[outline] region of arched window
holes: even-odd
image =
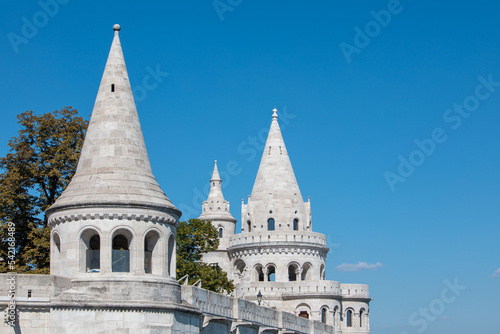
[[[297,273],[298,265],[294,263],[293,263],[288,266],[288,273],[289,281],[297,281]]]
[[[257,265],[255,268],[256,272],[256,280],[259,281],[264,281],[264,274],[263,269],[261,265]]]
[[[274,231],[275,229],[275,220],[273,218],[269,218],[271,219],[268,219],[268,230],[270,231]]]
[[[131,236],[130,232],[126,231],[118,231],[114,236],[112,240],[112,272],[130,272],[130,260],[129,237],[131,241]]]
[[[53,240],[56,252],[58,255],[61,251],[61,243],[60,238],[58,233],[54,233],[53,236]]]
[[[298,230],[298,220],[297,218],[293,220],[293,230]]]
[[[223,238],[223,229],[221,226],[219,229],[219,238]]]
[[[246,265],[244,261],[240,259],[237,259],[234,263],[234,267],[236,271],[238,274],[243,275],[246,267]]]
[[[168,270],[168,274],[173,277],[177,276],[176,275],[176,265],[175,261],[176,261],[175,255],[176,257],[175,244],[175,237],[174,235],[170,235],[168,242],[168,252],[167,256],[168,260],[167,268]]]
[[[147,233],[144,242],[144,269],[146,274],[150,274],[154,273],[157,274],[161,274],[161,263],[159,253],[160,244],[159,242],[159,234],[155,231],[151,231]]]
[[[365,311],[364,309],[361,309],[359,315],[360,324],[360,328],[363,327],[363,318]]]
[[[311,280],[311,276],[312,272],[311,266],[309,263],[305,263],[302,267],[301,280]]]
[[[326,308],[322,308],[321,311],[321,322],[325,324],[326,324],[327,314],[327,310]]]
[[[325,280],[325,266],[323,263],[320,268],[320,280]]]
[[[81,261],[80,267],[83,272],[92,273],[96,272],[100,272],[100,237],[97,231],[92,229],[86,229],[81,235]]]
[[[274,282],[275,280],[275,276],[276,270],[274,265],[268,265],[267,268],[267,280],[271,282]]]
[[[347,310],[346,313],[346,326],[348,327],[352,327],[352,310]]]
[[[247,222],[247,231],[250,232],[251,232],[251,222],[249,219]]]

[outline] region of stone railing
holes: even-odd
[[[341,292],[341,284],[335,281],[321,280],[315,280],[313,281],[279,282],[251,282],[238,284],[237,292],[237,296],[241,297],[246,296],[256,296],[259,290],[265,297],[280,296],[286,297],[289,296],[299,296],[315,294],[316,295],[334,295],[339,297],[343,295],[343,289]],[[367,291],[368,287],[364,285]],[[360,290],[360,288],[356,288],[356,289]]]
[[[311,325],[309,320],[304,318],[298,317],[296,315],[286,312],[282,312],[282,326],[287,329],[299,332],[303,332],[305,333],[309,332],[310,328]]]
[[[369,298],[369,286],[364,284],[340,284],[340,287],[342,291],[342,297],[345,298]]]
[[[192,305],[197,307],[204,313],[232,318],[234,318],[233,311],[234,298],[225,295],[188,285],[186,286],[182,285],[182,298]]]
[[[303,231],[258,231],[260,232],[244,233],[235,235],[231,237],[230,243],[230,247],[237,246],[237,247],[252,244],[281,243],[306,243],[320,245],[326,247],[326,236],[323,234],[315,232]]]
[[[279,320],[280,316],[277,310],[262,306],[260,306],[252,302],[242,299],[237,299],[238,318],[247,321],[259,323],[269,327],[280,327]]]
[[[334,328],[317,321],[310,320],[296,316],[294,314],[259,305],[244,299],[232,297],[209,291],[190,285],[182,285],[182,297],[188,303],[200,309],[206,316],[216,318],[218,322],[223,318],[234,325],[251,323],[254,326],[259,326],[263,328],[270,328],[276,330],[284,330],[296,333],[334,334]]]

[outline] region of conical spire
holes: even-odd
[[[162,191],[153,175],[148,157],[128,75],[119,37],[120,25],[114,25],[114,37],[102,78],[84,143],[76,172],[71,182],[50,210],[63,207],[72,207],[82,205],[141,205],[152,206],[158,209],[174,210],[178,215],[180,213]]]
[[[214,168],[210,182],[210,191],[208,196],[207,201],[203,202],[202,207],[202,213],[199,219],[212,221],[216,220],[237,221],[230,213],[229,202],[225,200],[222,191],[222,187],[221,185],[222,181],[219,174],[217,164],[217,159],[214,163]]]
[[[211,180],[210,179],[211,183],[213,181],[221,181],[220,176],[218,170],[217,164],[217,160],[215,160],[214,163],[214,168]]]
[[[270,218],[275,219],[277,231],[280,224],[282,229],[286,229],[293,224],[294,219],[302,220],[304,225],[307,220],[308,213],[302,198],[300,191],[282,135],[278,122],[278,116],[276,108],[273,110],[272,121],[257,175],[250,198],[247,205],[243,205],[243,211],[247,211],[247,216],[252,215],[257,227],[266,226],[265,222]],[[269,208],[270,198],[272,198],[272,203],[273,209]],[[297,197],[300,201],[297,203]]]

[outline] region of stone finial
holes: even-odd
[[[275,107],[273,110],[273,116],[272,114],[273,119],[277,119],[278,115],[277,113],[277,109]]]
[[[113,30],[116,31],[120,31],[121,30],[121,26],[119,24],[115,24],[113,27]]]

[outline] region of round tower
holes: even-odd
[[[296,282],[310,280],[324,280],[324,272],[325,260],[328,250],[325,236],[312,231],[311,222],[310,201],[304,203],[279,126],[277,110],[274,108],[271,125],[259,168],[252,192],[248,199],[247,204],[242,203],[242,233],[232,238],[229,253],[233,262],[233,270],[240,273],[238,283],[253,282]]]
[[[145,301],[180,302],[180,287],[175,280],[176,270],[175,248],[176,230],[181,213],[164,194],[153,175],[145,145],[119,38],[120,26],[115,24],[113,40],[100,85],[76,172],[67,188],[57,200],[47,211],[49,225],[51,229],[51,275],[70,279],[74,288],[57,298],[68,300],[119,301]]]
[[[233,276],[236,280],[236,296],[255,301],[260,297],[265,305],[292,312],[300,316],[321,321],[335,327],[337,332],[350,333],[369,333],[369,297],[368,286],[359,284],[342,284],[338,282],[325,280],[325,262],[328,251],[325,234],[313,232],[311,218],[311,205],[310,200],[304,203],[279,126],[277,110],[274,108],[270,129],[254,185],[246,205],[242,202],[242,233],[232,236],[228,250]]]

